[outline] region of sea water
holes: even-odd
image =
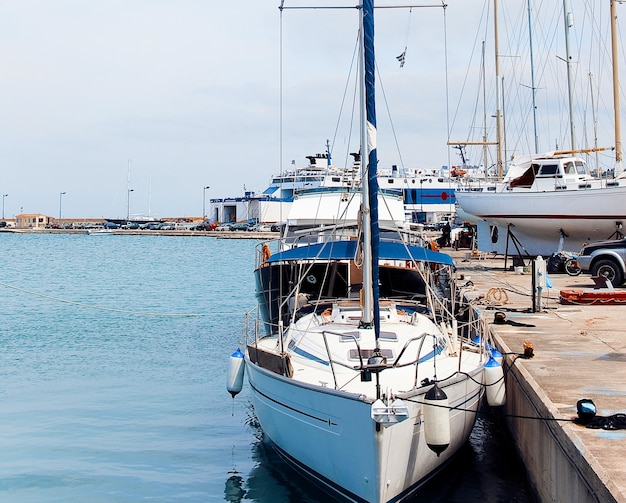
[[[195,237],[25,234],[0,234],[0,476],[0,502],[264,502],[325,502],[329,499],[279,460],[256,423],[247,385],[234,401],[226,391],[226,373],[229,355],[244,343],[245,315],[252,324],[255,314],[253,269],[255,241]],[[425,489],[419,501],[443,502],[492,501],[532,501],[525,474],[498,420],[489,415],[480,416],[470,441],[450,467]]]

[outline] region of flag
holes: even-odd
[[[398,56],[395,58],[400,62],[400,66],[401,68],[403,67],[405,63],[406,53],[406,47],[405,50]]]

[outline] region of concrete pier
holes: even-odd
[[[626,502],[626,430],[589,429],[572,421],[577,415],[576,404],[579,399],[588,398],[596,404],[598,416],[609,416],[626,411],[626,307],[618,305],[563,305],[559,303],[559,291],[566,289],[593,289],[594,283],[589,275],[548,274],[553,287],[542,290],[541,312],[532,312],[532,274],[504,270],[504,259],[474,256],[465,250],[453,252],[461,285],[469,281],[465,294],[477,310],[484,313],[497,345],[505,357],[504,361],[507,391],[506,420],[540,501],[569,503],[598,502]],[[534,356],[529,359],[521,358],[525,341],[534,345]],[[505,313],[504,323],[495,323],[495,312]]]

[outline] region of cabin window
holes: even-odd
[[[567,175],[575,175],[576,173],[576,169],[573,162],[569,161],[564,164],[564,173]]]
[[[547,165],[542,165],[538,174],[538,176],[548,177],[552,177],[556,175],[558,172],[558,164],[545,164]]]
[[[587,173],[586,166],[584,162],[580,161],[576,161],[576,169],[578,174],[581,175],[586,175]]]

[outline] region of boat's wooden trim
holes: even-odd
[[[288,354],[280,354],[264,350],[254,346],[255,345],[248,345],[248,352],[250,361],[260,366],[277,374],[289,377],[293,377],[293,367]]]

